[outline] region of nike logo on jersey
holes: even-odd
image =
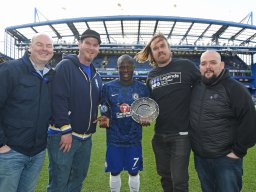
[[[111,94],[112,97],[119,95],[117,94]]]

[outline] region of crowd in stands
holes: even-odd
[[[232,76],[251,76],[250,68],[239,56],[235,55],[228,55],[222,54],[222,58],[225,63],[225,67],[230,70]],[[120,55],[107,55],[99,54],[95,60],[94,59],[94,64],[97,69],[100,69],[100,72],[104,74],[104,70],[111,71],[116,71],[116,66],[117,60]],[[200,60],[200,54],[192,54],[194,53],[184,54],[185,53],[180,54],[174,53],[174,57],[179,58],[185,58],[189,59],[195,63],[198,67]],[[142,63],[136,62],[135,65],[136,66],[135,71],[138,71],[138,75],[142,74],[143,76],[145,73],[145,71],[149,71],[152,67],[149,62]],[[65,53],[55,53],[51,61],[51,65],[54,67],[62,58]],[[0,63],[4,62],[5,61],[10,59],[0,53]]]

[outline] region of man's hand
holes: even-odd
[[[102,128],[108,128],[110,123],[110,119],[107,117],[103,115],[103,116],[98,117],[96,121],[96,122],[99,121],[99,126]]]
[[[61,136],[61,140],[59,146],[60,144],[60,150],[62,150],[64,152],[69,152],[72,146],[72,134],[70,133],[66,134],[65,134]]]
[[[11,149],[9,146],[5,145],[0,148],[0,153],[6,153],[10,151]]]
[[[140,117],[140,124],[143,126],[150,126],[150,123],[147,117]]]
[[[232,152],[228,154],[227,153],[227,157],[228,157],[232,159],[239,159],[239,157]]]

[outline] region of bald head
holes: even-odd
[[[213,50],[208,50],[202,54],[200,60],[200,70],[201,74],[205,79],[209,79],[218,77],[224,68],[224,62],[221,61],[221,57],[219,53],[217,51]]]
[[[37,40],[38,38],[41,39],[39,38],[43,39],[41,38],[45,39],[49,39],[47,40],[53,44],[53,42],[52,37],[45,33],[37,33],[32,37],[31,42],[31,44]]]
[[[53,56],[53,39],[47,34],[41,33],[37,33],[32,37],[31,42],[29,48],[30,54],[30,58],[37,67],[41,69],[42,68],[48,63]]]
[[[203,53],[202,54],[200,59],[201,61],[205,59],[207,57],[211,56],[215,58],[217,60],[215,61],[221,62],[221,56],[217,51],[213,50],[208,50]]]

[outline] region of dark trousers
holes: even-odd
[[[157,172],[161,177],[161,181],[162,187],[164,192],[188,192],[188,182],[189,178],[188,171],[190,151],[191,147],[188,135],[159,135],[155,134],[152,140],[152,144],[155,156]]]
[[[197,171],[201,186],[203,192],[240,192],[242,187],[242,173],[243,175],[242,164],[243,160],[241,158],[237,159],[232,159],[226,156],[213,159],[202,158],[196,155],[194,157],[195,163],[195,167]]]

